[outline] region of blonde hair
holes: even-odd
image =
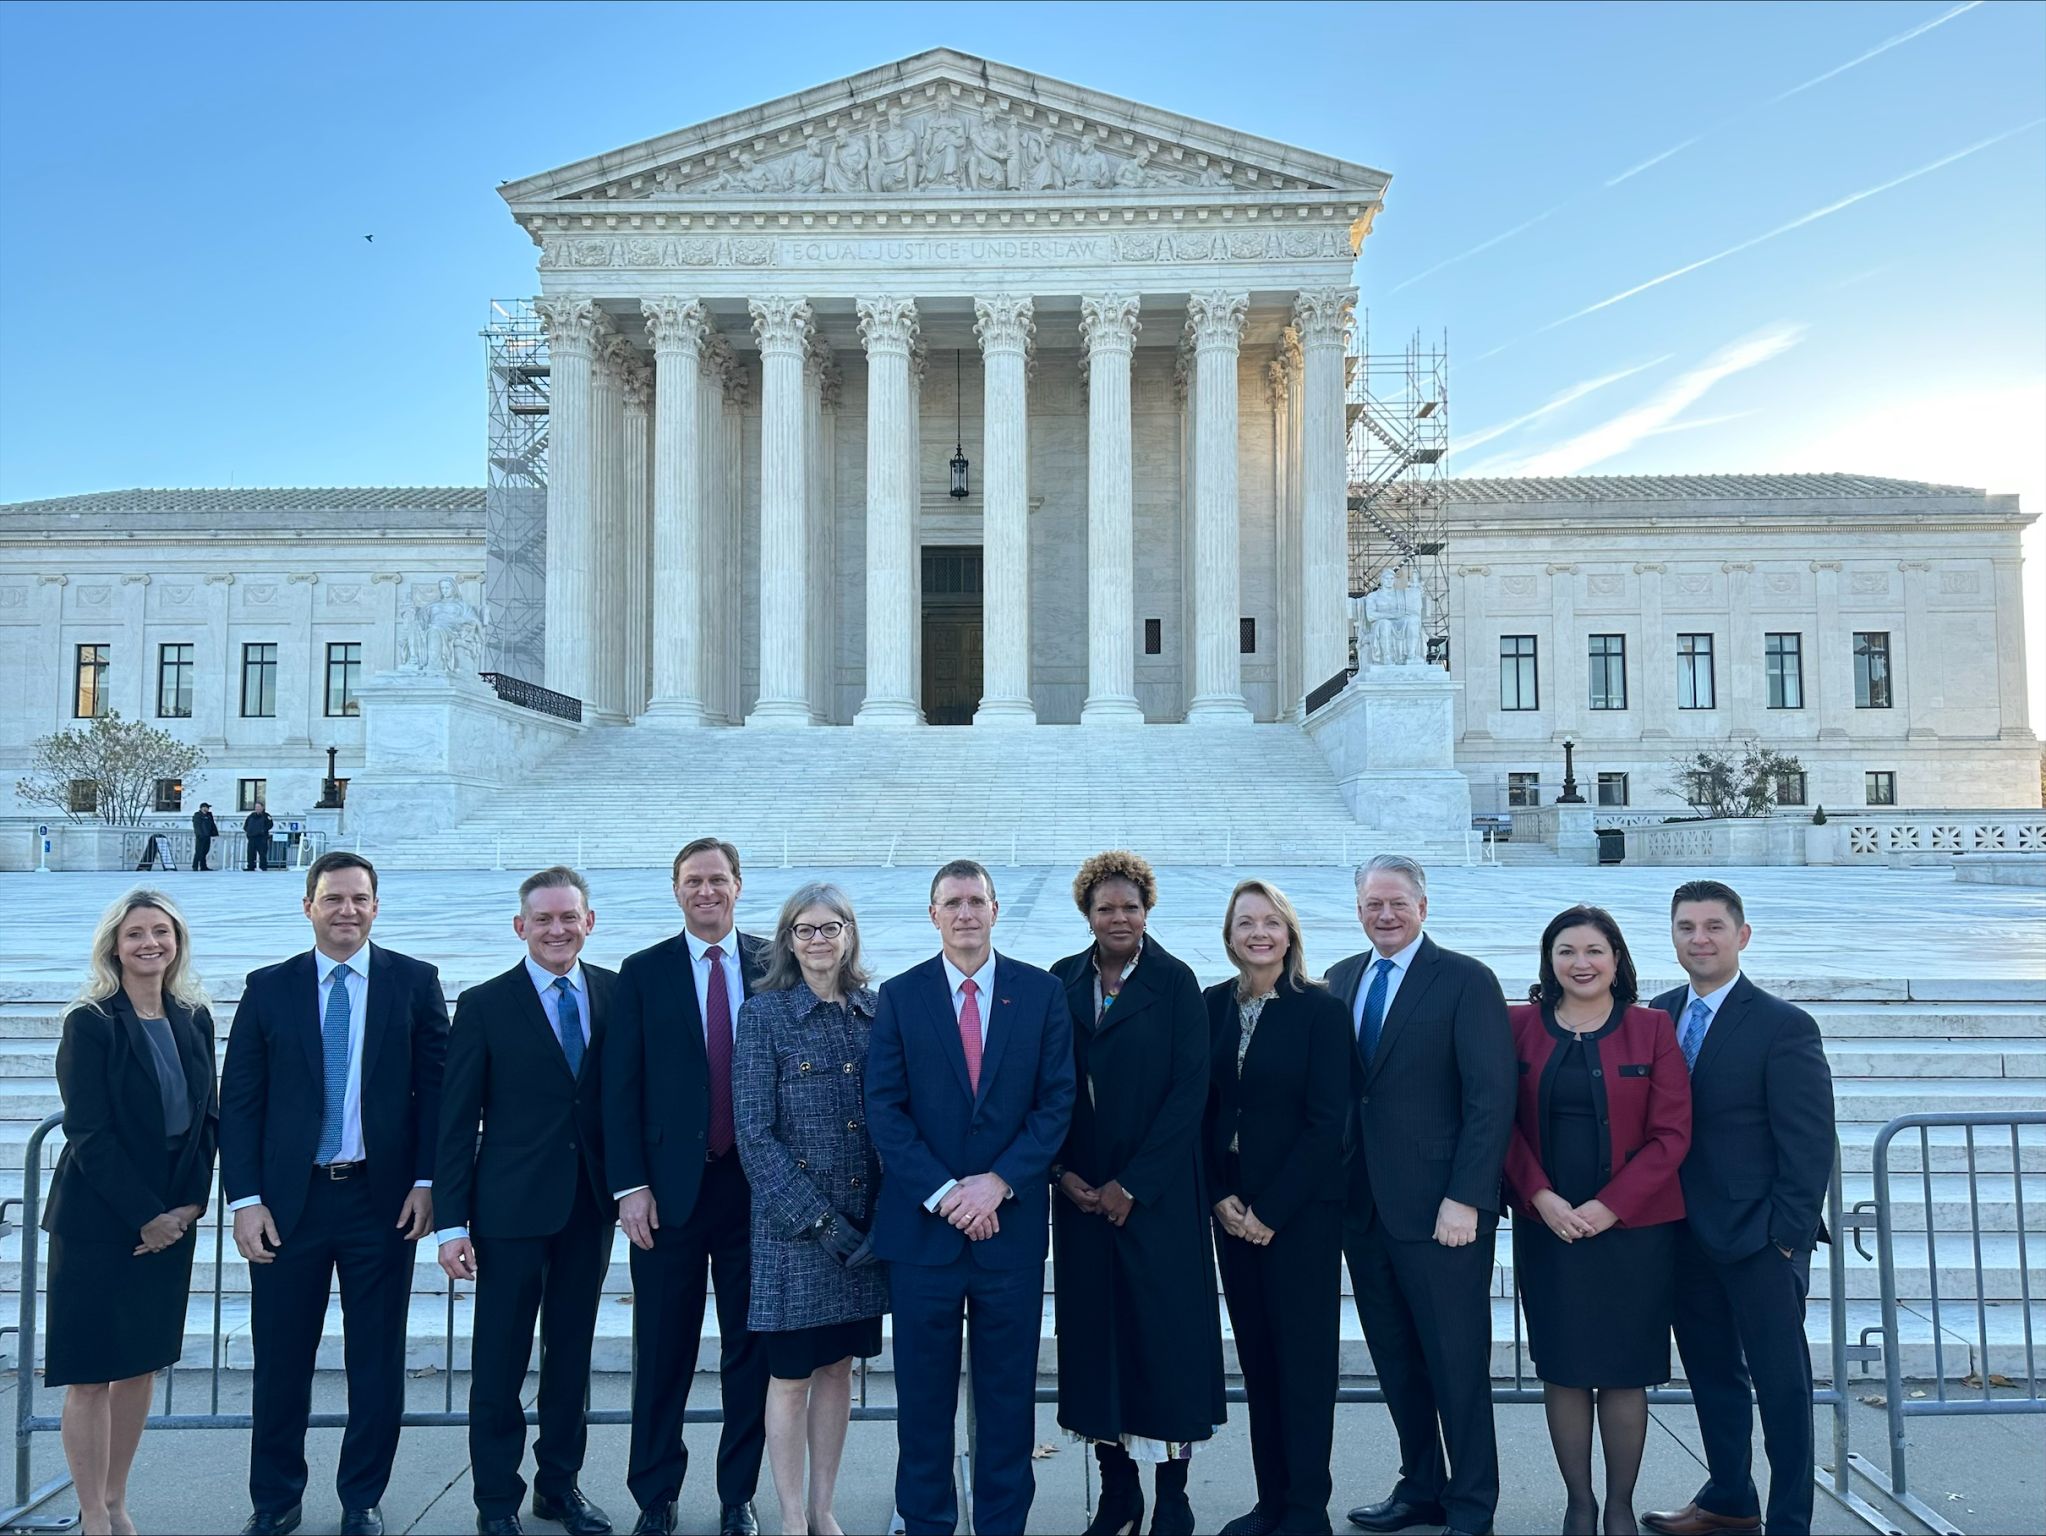
[[[1289,940],[1281,978],[1295,987],[1305,987],[1312,980],[1307,971],[1300,920],[1292,903],[1277,886],[1257,877],[1239,881],[1231,893],[1225,910],[1222,932],[1225,952],[1242,975],[1243,965],[1230,943],[1235,909],[1241,897],[1247,894],[1259,895],[1271,904],[1281,917]]]
[[[840,993],[847,995],[866,986],[872,977],[862,962],[859,931],[849,897],[836,885],[819,882],[802,885],[782,904],[760,987],[761,992],[786,990],[805,980],[801,965],[792,948],[792,929],[803,911],[812,906],[822,906],[846,924],[846,947],[840,962],[837,980]]]
[[[123,988],[118,953],[119,933],[130,914],[141,908],[159,909],[171,920],[177,951],[163,977],[163,994],[191,1010],[207,1006],[210,1000],[192,964],[189,926],[175,903],[164,892],[146,887],[136,887],[110,905],[99,919],[91,940],[86,981],[70,1006],[91,1006],[103,1014],[105,1001]]]

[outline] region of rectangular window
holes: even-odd
[[[1537,637],[1530,635],[1502,635],[1500,642],[1500,708],[1505,711],[1531,711],[1539,708],[1537,662]]]
[[[76,649],[75,692],[74,717],[85,719],[101,718],[109,712],[108,690],[109,646],[105,644],[78,644]]]
[[[361,679],[361,642],[335,642],[327,644],[325,715],[330,716],[356,716],[360,714],[360,701],[356,695]]]
[[[1239,621],[1239,649],[1241,654],[1250,655],[1256,653],[1256,620],[1251,617],[1242,617]]]
[[[1713,657],[1713,635],[1709,633],[1680,633],[1678,637],[1678,708],[1708,710],[1716,707],[1716,696]]]
[[[68,808],[71,813],[81,815],[96,814],[98,807],[98,781],[87,779],[73,779],[68,782]]]
[[[1854,636],[1855,706],[1861,709],[1887,709],[1892,707],[1890,656],[1890,637],[1888,632],[1856,632]]]
[[[1807,804],[1807,777],[1803,771],[1789,771],[1777,775],[1775,790],[1775,802],[1780,806],[1803,806]]]
[[[262,778],[245,778],[238,780],[237,808],[241,812],[246,813],[252,811],[259,802],[267,802],[267,780]]]
[[[269,718],[275,716],[278,661],[278,647],[276,643],[244,643],[242,650],[241,716],[247,718]]]
[[[193,693],[194,645],[187,643],[167,643],[159,646],[159,667],[157,713],[160,718],[188,718],[192,715]]]
[[[1765,664],[1768,709],[1803,709],[1801,633],[1770,633],[1765,636]]]
[[[1600,772],[1597,777],[1597,805],[1623,807],[1629,805],[1629,791],[1628,774],[1624,772]]]
[[[183,787],[182,781],[177,779],[159,779],[155,781],[154,808],[157,812],[181,812]]]
[[[1865,773],[1865,799],[1868,806],[1893,806],[1897,803],[1895,773],[1891,771],[1871,771]]]
[[[1594,634],[1589,637],[1589,709],[1618,711],[1627,709],[1626,644],[1624,634]]]
[[[1540,774],[1533,772],[1509,772],[1507,776],[1507,801],[1509,808],[1532,808],[1540,805]]]
[[[1157,618],[1146,618],[1144,622],[1144,655],[1162,655],[1162,620]]]

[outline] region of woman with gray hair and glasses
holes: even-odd
[[[879,1354],[888,1296],[885,1269],[874,1261],[866,1236],[880,1169],[867,1129],[864,1102],[865,1061],[876,999],[861,961],[858,931],[849,899],[837,886],[818,883],[800,887],[782,906],[762,983],[738,1013],[732,1077],[737,1146],[751,1190],[752,1283],[747,1329],[761,1336],[772,1378],[765,1412],[768,1449],[785,1532],[839,1533],[831,1503],[849,1421],[851,1359]]]

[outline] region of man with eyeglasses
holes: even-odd
[[[867,1121],[883,1170],[871,1236],[875,1253],[889,1262],[898,1414],[897,1507],[911,1536],[953,1532],[958,1514],[951,1467],[963,1321],[971,1319],[971,1364],[977,1427],[972,1474],[975,1530],[1023,1532],[1033,1499],[1034,1394],[1049,1221],[1048,1172],[1066,1137],[1075,1095],[1072,1026],[1063,987],[1050,973],[994,953],[991,938],[999,910],[990,873],[972,860],[955,860],[937,871],[928,908],[943,951],[881,986],[866,1070]]]
[[[719,1325],[722,1422],[716,1466],[721,1536],[751,1536],[758,1528],[751,1504],[763,1459],[769,1370],[765,1351],[746,1327],[750,1294],[750,1190],[737,1153],[732,1091],[734,1028],[740,1005],[760,985],[768,942],[735,932],[734,915],[741,888],[739,852],[730,844],[708,836],[685,845],[673,863],[673,891],[685,921],[684,931],[624,960],[601,1053],[606,1175],[629,1241],[637,1336],[627,1483],[641,1511],[634,1532],[662,1536],[676,1531],[676,1503],[689,1461],[681,1430],[701,1339],[708,1280],[714,1280]]]

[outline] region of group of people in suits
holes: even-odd
[[[1295,908],[1270,880],[1239,881],[1221,917],[1231,977],[1207,989],[1147,931],[1159,884],[1143,858],[1113,850],[1084,863],[1071,888],[1091,941],[1046,972],[995,951],[996,882],[970,859],[939,869],[928,898],[940,953],[874,988],[846,893],[810,883],[784,901],[771,939],[738,933],[739,851],[708,837],[682,848],[671,870],[683,930],[606,970],[581,959],[597,918],[583,876],[555,866],[520,885],[517,964],[459,995],[451,1024],[434,967],[372,943],[377,873],[359,854],[328,853],[306,873],[312,949],[248,976],[215,1092],[211,1024],[183,916],[162,892],[134,890],[103,917],[58,1056],[67,1134],[43,1222],[50,1235],[49,1383],[69,1384],[63,1436],[87,1532],[132,1530],[125,1490],[157,1371],[175,1363],[216,1146],[237,1249],[249,1263],[256,1378],[247,1536],[285,1536],[301,1523],[314,1360],[338,1274],[350,1406],[335,1479],[345,1533],[378,1533],[404,1406],[406,1320],[416,1242],[431,1233],[446,1274],[475,1285],[469,1437],[479,1532],[517,1533],[526,1497],[524,1379],[541,1341],[532,1513],[583,1536],[613,1528],[581,1489],[591,1351],[616,1228],[629,1240],[636,1354],[627,1481],[641,1533],[673,1532],[688,1459],[681,1432],[714,1282],[722,1395],[715,1479],[722,1533],[750,1532],[762,1458],[770,1460],[784,1530],[830,1533],[855,1360],[877,1355],[890,1317],[897,1405],[896,1511],[912,1534],[956,1529],[953,1425],[964,1359],[977,1421],[970,1486],[976,1530],[1022,1532],[1034,1498],[1035,1390],[1046,1255],[1056,1244],[1057,1418],[1099,1461],[1098,1535],[1151,1531],[1191,1533],[1190,1459],[1227,1419],[1221,1309],[1226,1304],[1247,1404],[1256,1500],[1224,1536],[1328,1530],[1343,1265],[1400,1446],[1397,1482],[1348,1518],[1363,1530],[1489,1531],[1500,1487],[1491,1395],[1496,1225],[1512,1209],[1517,1284],[1565,1494],[1560,1530],[1630,1532],[1649,1387],[1669,1379],[1671,1329],[1696,1398],[1709,1477],[1685,1507],[1643,1518],[1670,1536],[1761,1528],[1750,1450],[1757,1399],[1771,1468],[1767,1530],[1807,1531],[1812,1507],[1811,1377],[1802,1314],[1833,1156],[1831,1084],[1815,1023],[1740,974],[1749,932],[1738,894],[1713,880],[1675,891],[1670,932],[1688,983],[1642,1004],[1625,936],[1602,908],[1572,906],[1547,924],[1529,1001],[1510,1008],[1489,968],[1428,938],[1426,871],[1388,854],[1357,871],[1357,915],[1369,946],[1314,979]],[[1604,1515],[1592,1479],[1592,1441],[1604,1443]]]

